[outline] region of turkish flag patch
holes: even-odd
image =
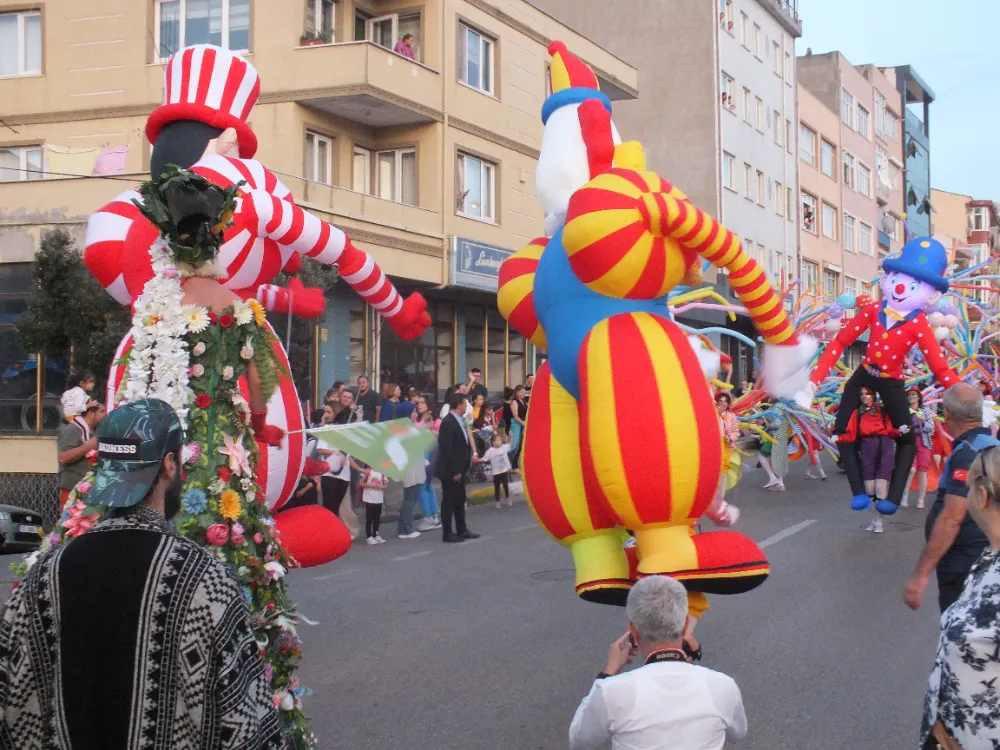
[[[952,474],[952,479],[955,481],[966,482],[968,479],[969,473],[967,470],[955,469]]]

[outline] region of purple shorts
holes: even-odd
[[[861,439],[859,453],[863,481],[869,481],[879,479],[890,480],[894,466],[895,450],[895,442],[887,436],[875,436]]]

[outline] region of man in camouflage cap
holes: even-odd
[[[37,561],[12,597],[0,628],[0,746],[29,750],[53,747],[198,750],[202,748],[280,748],[279,721],[252,629],[244,593],[230,571],[205,549],[177,534],[166,520],[179,510],[183,429],[177,414],[163,400],[147,399],[123,405],[109,414],[98,429],[98,464],[88,502],[111,507],[109,519]]]

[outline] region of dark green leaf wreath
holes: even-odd
[[[232,217],[236,207],[236,200],[242,181],[228,188],[219,187],[201,175],[170,164],[158,180],[145,181],[138,190],[143,200],[132,200],[140,211],[160,232],[172,250],[175,262],[188,264],[195,267],[214,260],[222,243],[225,230],[232,224]]]

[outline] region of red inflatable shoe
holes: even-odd
[[[351,548],[351,535],[339,518],[327,509],[316,505],[309,505],[278,512],[274,516],[275,526],[280,535],[281,542],[288,552],[303,568],[321,565],[342,557]]]

